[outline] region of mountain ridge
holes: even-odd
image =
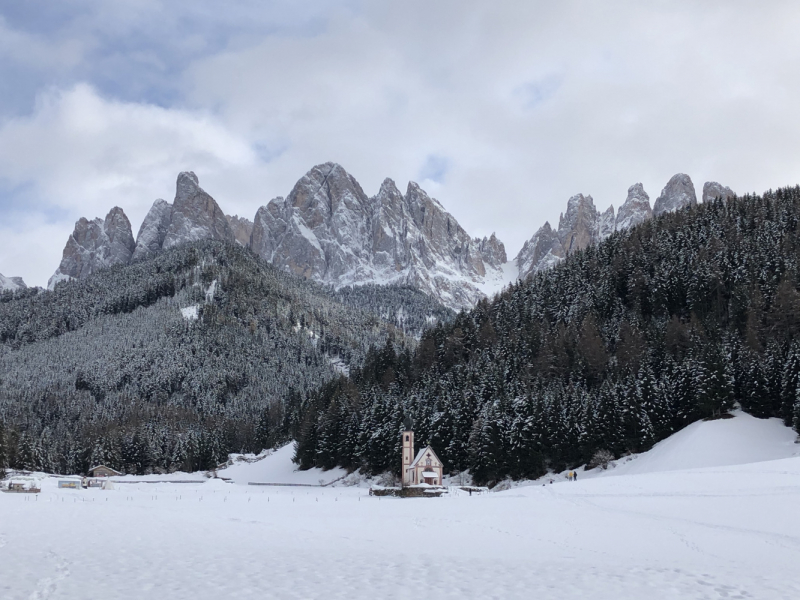
[[[650,200],[641,183],[633,184],[616,214],[613,205],[601,213],[595,206],[592,196],[581,193],[571,196],[555,230],[546,222],[525,244],[513,260],[509,261],[504,244],[494,235],[473,239],[441,204],[411,180],[403,194],[392,179],[385,178],[375,196],[367,196],[356,179],[336,162],[318,164],[301,177],[287,196],[278,196],[259,208],[253,220],[225,214],[215,199],[200,187],[198,176],[189,170],[178,175],[173,204],[157,198],[143,222],[134,243],[129,221],[120,207],[115,207],[105,219],[79,220],[66,245],[60,266],[48,283],[49,290],[64,279],[82,279],[103,268],[143,260],[175,245],[205,239],[239,244],[286,271],[338,288],[369,283],[410,285],[430,295],[453,310],[473,307],[480,299],[491,296],[516,279],[523,279],[535,272],[552,267],[572,253],[598,243],[614,233],[633,227],[655,216],[698,203],[690,176],[678,173],[669,180],[651,209]],[[703,189],[703,202],[718,197],[729,198],[735,195],[729,188],[707,181]]]

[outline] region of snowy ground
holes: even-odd
[[[39,496],[0,494],[0,599],[114,598],[522,598],[593,599],[800,598],[800,459],[792,434],[777,423],[743,417],[695,425],[641,456],[597,477],[587,472],[579,481],[521,487],[498,493],[471,496],[456,492],[439,499],[370,498],[364,488],[263,488],[211,480],[203,484],[118,483],[113,490],[57,490],[57,479],[44,479]],[[236,466],[238,480],[248,479],[247,468],[292,478],[291,468],[277,453],[264,461]],[[730,464],[730,452],[718,453],[724,446],[735,449],[737,464]],[[703,468],[682,468],[686,460],[699,461]]]

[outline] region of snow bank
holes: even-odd
[[[746,464],[800,456],[800,445],[794,443],[797,436],[793,430],[787,427],[778,418],[759,419],[736,410],[733,418],[696,422],[657,444],[649,451],[640,455],[618,461],[616,467],[606,472],[610,475],[637,474]]]
[[[324,471],[320,469],[312,469],[300,472],[292,461],[294,454],[294,444],[290,443],[255,462],[238,462],[228,468],[218,471],[218,476],[228,478],[238,484],[246,484],[251,482],[314,485],[326,484],[343,477],[348,473],[340,468]]]

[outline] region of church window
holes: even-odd
[[[405,441],[409,441],[409,435],[406,435],[405,437]]]
[[[432,463],[431,459],[429,458],[427,459],[426,460],[426,466],[430,466]]]

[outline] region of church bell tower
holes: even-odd
[[[401,476],[402,486],[404,487],[412,484],[410,467],[414,458],[414,443],[413,422],[410,417],[406,417],[404,421],[404,430],[402,434],[402,465]]]

